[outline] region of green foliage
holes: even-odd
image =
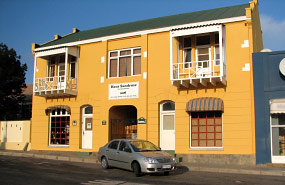
[[[20,60],[20,56],[17,56],[16,52],[13,48],[11,49],[8,48],[6,44],[0,43],[0,120],[18,120],[19,106],[24,100],[22,93],[22,88],[26,88],[25,79],[25,74],[27,70],[27,64],[21,64]]]

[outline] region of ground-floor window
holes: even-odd
[[[69,138],[70,120],[70,116],[68,112],[64,109],[55,109],[57,110],[52,110],[50,114],[50,145],[69,145]]]
[[[272,114],[271,117],[272,142],[272,150],[273,156],[285,156],[285,115],[284,113],[282,114]]]
[[[203,112],[191,112],[190,125],[191,123],[191,139],[190,144],[191,142],[191,147],[222,147],[222,111],[207,111]]]

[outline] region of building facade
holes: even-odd
[[[34,79],[34,90],[32,120],[32,150],[89,151],[95,152],[109,140],[117,138],[131,138],[146,139],[161,147],[162,150],[174,151],[183,161],[200,162],[235,163],[247,163],[255,164],[255,129],[252,66],[252,53],[260,51],[263,47],[257,0],[248,4],[176,15],[82,31],[73,28],[73,33],[61,37],[56,35],[54,40],[41,45],[33,44],[33,50],[35,58]]]
[[[285,51],[279,51],[277,52],[261,52],[253,54],[254,89],[255,99],[256,134],[256,161],[258,164],[263,163],[285,163]]]

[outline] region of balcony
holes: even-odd
[[[55,97],[72,96],[76,96],[77,94],[77,79],[75,78],[70,78],[70,77],[65,80],[65,77],[63,76],[54,76],[56,77],[51,77],[39,78],[35,79],[34,90],[34,95],[38,96],[49,97]]]
[[[189,88],[190,86],[197,87],[199,83],[200,84],[205,87],[207,87],[209,83],[210,84],[215,87],[218,81],[219,82],[226,86],[226,64],[222,63],[221,65],[220,60],[211,60],[209,61],[198,61],[192,62],[174,63],[172,67],[173,69],[173,77],[172,81],[173,85],[177,86],[178,87],[182,86],[186,88]]]
[[[34,87],[33,91],[35,96],[40,96],[48,98],[69,97],[77,95],[78,77],[78,65],[79,47],[64,47],[62,48],[48,49],[44,49],[40,48],[35,50],[34,71]]]

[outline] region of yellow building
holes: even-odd
[[[55,39],[41,45],[33,44],[33,52],[35,57],[33,109],[31,131],[32,150],[47,150],[95,152],[110,140],[117,138],[131,138],[146,139],[166,150],[172,151],[184,161],[197,162],[236,163],[255,164],[255,138],[253,86],[252,73],[252,52],[260,51],[263,47],[257,0],[254,0],[248,4],[189,13],[140,21],[83,31],[74,28],[72,33],[64,36],[55,35]]]

